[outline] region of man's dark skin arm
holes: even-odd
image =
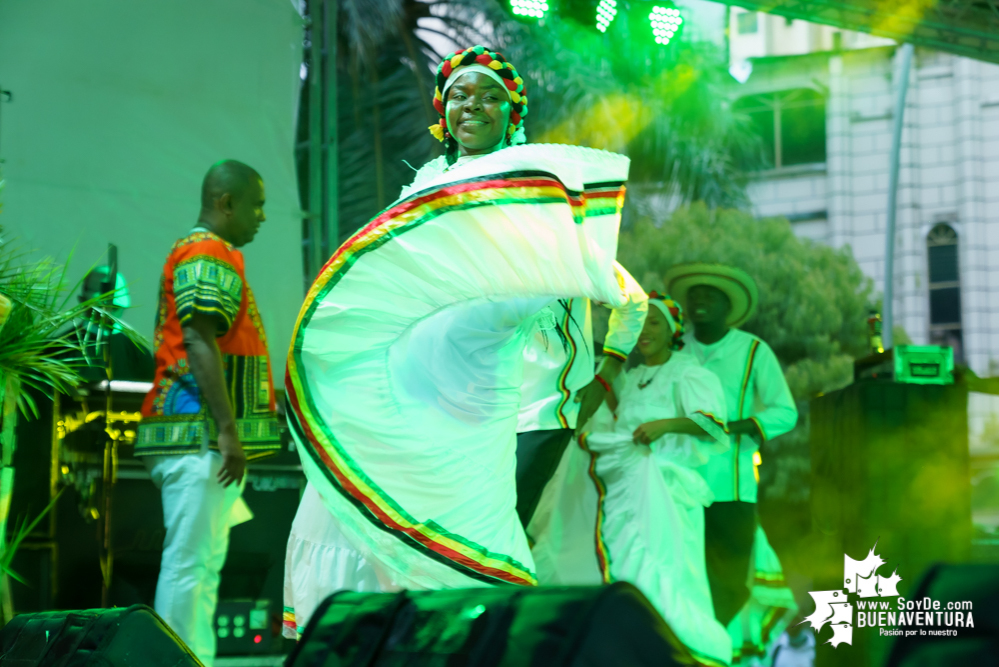
[[[201,394],[217,424],[219,433],[218,440],[219,451],[222,456],[222,465],[218,474],[218,482],[226,488],[234,482],[239,483],[244,475],[246,464],[246,457],[238,438],[232,406],[226,391],[222,356],[216,342],[216,336],[219,329],[218,318],[208,315],[195,313],[182,329],[183,339],[189,365]]]
[[[676,433],[697,436],[704,436],[708,435],[704,429],[691,419],[683,417],[651,421],[640,425],[633,433],[634,442],[641,444],[650,444],[667,433]]]
[[[756,436],[763,440],[763,434],[761,433],[757,424],[754,420],[748,418],[731,422],[728,423],[728,430],[730,435],[740,435],[744,434],[749,435]]]

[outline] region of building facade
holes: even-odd
[[[837,247],[849,246],[861,267],[883,292],[890,155],[894,105],[899,82],[900,49],[890,40],[733,8],[729,16],[729,50],[733,76],[744,83],[733,83],[733,104],[748,113],[764,138],[771,167],[755,175],[748,192],[757,216],[787,216],[798,235]],[[917,48],[909,77],[901,145],[896,224],[894,283],[894,320],[915,344],[953,345],[957,357],[980,375],[999,375],[999,65]],[[999,453],[999,403],[993,397],[972,394],[969,411],[973,455],[988,458]]]

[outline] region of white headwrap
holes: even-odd
[[[666,303],[660,299],[654,298],[649,298],[648,303],[657,307],[662,312],[666,319],[670,329],[671,333],[675,333],[677,327],[676,322]]]
[[[470,72],[478,72],[487,76],[499,84],[510,100],[509,90],[501,77],[492,69],[479,63],[473,63],[468,65],[459,67],[452,72],[445,83],[441,95],[443,100],[447,100],[447,94],[450,87],[463,75]],[[511,145],[517,145],[526,143],[526,136],[522,124],[511,137]]]
[[[671,340],[669,344],[670,349],[678,350],[683,348],[682,336],[684,332],[682,322],[678,323],[670,309],[667,300],[671,303],[675,305],[682,318],[682,307],[668,295],[659,295],[653,296],[650,294],[648,301],[649,304],[655,306],[665,317],[671,332]]]

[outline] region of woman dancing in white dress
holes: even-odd
[[[653,292],[649,297],[649,312],[637,345],[646,362],[617,378],[607,401],[587,425],[577,447],[568,449],[528,532],[537,541],[532,552],[541,584],[584,584],[624,580],[635,584],[649,599],[684,644],[703,663],[730,664],[732,644],[724,627],[716,620],[706,573],[704,542],[704,507],[712,502],[712,492],[694,468],[728,448],[725,403],[719,380],[688,354],[676,353],[682,348],[683,320],[680,305]]]
[[[378,591],[538,584],[528,542],[516,509],[516,439],[525,349],[548,305],[558,299],[584,297],[621,307],[626,300],[613,265],[629,160],[624,156],[575,146],[521,145],[528,100],[522,77],[502,55],[476,45],[449,55],[439,66],[433,103],[441,118],[430,130],[445,142],[445,155],[423,166],[398,200],[345,242],[323,268],[306,298],[293,336],[286,383],[289,423],[309,483],[292,528],[286,559],[285,631],[295,637],[325,597],[337,590]]]

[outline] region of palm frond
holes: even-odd
[[[369,62],[377,56],[377,52],[388,37],[396,32],[398,26],[404,15],[403,0],[341,0],[335,5],[339,8],[338,27],[342,54],[353,57],[356,62]]]
[[[81,381],[80,371],[88,365],[85,353],[87,342],[80,334],[78,324],[90,322],[121,332],[138,345],[149,346],[141,334],[105,308],[113,301],[115,290],[70,306],[73,293],[66,286],[66,264],[58,264],[49,259],[31,260],[28,253],[8,241],[0,240],[0,292],[12,302],[10,312],[0,331],[0,375],[16,377],[23,387],[37,390],[49,396],[53,391],[66,392]],[[22,391],[17,402],[23,413],[38,414],[30,392]],[[91,331],[102,331],[101,326],[91,326]]]
[[[10,576],[23,585],[28,585],[28,582],[12,569],[12,562],[21,543],[36,527],[47,514],[52,511],[66,487],[64,487],[34,519],[29,522],[22,516],[15,524],[12,538],[4,543],[0,557],[0,571]]]

